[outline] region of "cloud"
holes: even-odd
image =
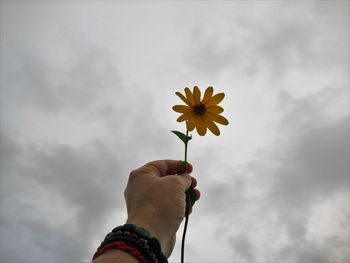
[[[57,50],[55,55],[61,56],[61,60],[52,61],[52,57],[47,57],[45,53],[37,47],[30,45],[23,47],[17,44],[13,47],[5,46],[6,55],[3,62],[7,65],[3,70],[5,84],[3,89],[3,93],[6,99],[17,105],[21,105],[21,109],[26,109],[25,105],[31,109],[42,110],[56,114],[65,110],[86,111],[87,109],[92,110],[99,104],[106,99],[106,94],[111,94],[114,90],[122,91],[120,74],[116,65],[117,61],[116,57],[107,49],[94,46],[81,36],[75,35]],[[17,79],[16,76],[22,76]]]
[[[193,30],[190,48],[188,54],[189,59],[194,70],[209,74],[215,79],[221,74],[227,73],[233,75],[236,79],[243,75],[251,77],[261,73],[279,79],[294,69],[302,69],[311,71],[324,70],[341,71],[343,75],[347,74],[346,68],[349,64],[349,53],[347,41],[336,41],[348,34],[349,3],[339,1],[335,3],[319,2],[297,3],[293,2],[287,3],[272,2],[268,3],[227,3],[237,11],[228,15],[221,10],[211,9],[207,19],[200,21]],[[273,19],[268,19],[273,9],[279,11],[274,13]]]
[[[92,240],[96,238],[102,239],[98,235],[106,231],[107,218],[115,217],[116,212],[121,211],[125,208],[123,201],[123,192],[127,179],[128,174],[124,165],[116,152],[108,146],[100,142],[94,142],[82,148],[76,148],[66,145],[39,145],[33,144],[19,145],[9,136],[2,135],[2,146],[1,203],[1,257],[4,261],[13,249],[18,236],[24,237],[19,240],[23,253],[14,253],[11,257],[11,261],[27,262],[36,258],[48,262],[57,262],[64,256],[72,262],[78,262],[91,255]],[[124,221],[125,217],[118,220]]]
[[[117,224],[125,223],[126,215],[123,193],[130,170],[152,159],[169,158],[169,148],[177,142],[169,130],[163,131],[163,117],[157,113],[157,109],[154,105],[158,98],[149,91],[137,86],[122,85],[121,76],[115,64],[115,57],[110,51],[98,47],[77,37],[72,37],[66,46],[62,47],[62,55],[68,59],[67,66],[43,56],[39,49],[30,45],[23,49],[18,47],[8,48],[7,61],[11,62],[4,70],[5,75],[3,92],[6,99],[5,115],[6,119],[2,124],[1,144],[0,209],[0,262],[32,262],[38,260],[42,262],[74,262],[89,261],[96,247],[108,231]],[[22,253],[16,253],[17,246],[21,246]],[[104,131],[103,136],[99,136],[100,130]],[[73,121],[75,125],[69,125]]]
[[[349,115],[346,107],[341,107],[343,114],[339,114],[337,118],[329,117],[330,91],[336,97],[335,101],[341,101],[345,98],[346,103],[338,104],[338,110],[340,105],[348,105],[348,99],[336,88],[325,88],[302,99],[294,101],[294,105],[286,112],[281,123],[282,131],[292,129],[286,143],[281,145],[281,149],[276,151],[275,157],[279,158],[280,164],[274,172],[275,179],[272,186],[269,199],[271,204],[279,215],[280,221],[285,227],[292,244],[290,248],[281,250],[281,256],[294,256],[298,260],[305,260],[305,262],[332,262],[334,253],[340,255],[337,259],[346,260],[349,256],[348,250],[343,248],[339,253],[337,246],[331,246],[324,244],[317,247],[307,236],[310,227],[309,222],[313,207],[318,204],[331,200],[336,205],[335,194],[343,193],[342,200],[346,200],[348,188],[350,168],[348,161],[350,157],[349,122]],[[329,238],[335,237],[342,242],[348,242],[346,237],[334,230],[333,233],[329,233],[327,237],[322,238]],[[336,225],[336,216],[331,225]],[[341,213],[348,213],[345,208]]]
[[[145,10],[135,5],[125,8],[124,4],[113,3],[109,6],[59,4],[55,6],[15,3],[11,9],[2,9],[2,34],[1,47],[2,101],[0,203],[0,261],[6,263],[35,261],[50,262],[89,260],[93,251],[108,230],[126,219],[122,193],[130,170],[152,159],[163,158],[181,159],[183,147],[168,130],[177,129],[175,114],[171,115],[171,106],[176,100],[172,86],[200,84],[220,86],[226,93],[224,114],[232,115],[232,122],[219,139],[208,136],[202,140],[195,136],[189,151],[202,194],[191,218],[188,259],[195,261],[285,261],[314,263],[347,262],[350,256],[348,250],[349,238],[344,234],[348,228],[349,120],[349,99],[348,2],[271,3],[225,3],[219,6],[207,2],[201,9],[189,3],[177,3],[164,9],[149,7],[150,19],[145,23],[134,14],[145,14]],[[204,228],[208,239],[203,238]],[[141,28],[141,34],[134,34]]]
[[[255,157],[245,164],[231,164],[225,170],[231,172],[209,181],[208,185],[201,185],[208,198],[204,197],[205,207],[202,217],[214,213],[221,218],[220,225],[216,229],[214,236],[220,235],[231,245],[233,258],[248,261],[255,260],[293,260],[297,262],[331,262],[336,259],[340,262],[345,262],[349,255],[346,245],[349,241],[347,236],[339,232],[337,220],[342,220],[350,211],[338,204],[348,203],[349,163],[350,155],[348,99],[346,87],[326,87],[299,99],[294,99],[283,91],[276,104],[279,112],[279,123],[276,128],[274,143],[267,148],[258,151]],[[332,213],[327,227],[319,221],[309,221],[318,215],[315,206],[325,207],[326,202],[337,208]],[[311,231],[322,233],[331,225],[330,229],[322,235],[316,236]],[[324,214],[330,208],[323,208]],[[343,245],[336,246],[336,241]]]
[[[282,118],[281,127],[281,132],[284,133],[285,142],[279,141],[281,148],[277,149],[275,157],[280,159],[280,165],[275,174],[277,179],[274,186],[272,195],[277,195],[278,199],[281,204],[290,208],[308,202],[309,196],[328,196],[339,190],[343,191],[347,189],[348,175],[350,170],[348,161],[349,155],[349,117],[346,105],[349,104],[346,88],[339,89],[338,87],[331,88],[327,87],[317,92],[299,100],[294,100],[293,104],[287,106],[287,110]],[[339,110],[336,115],[330,113],[332,108],[336,108]]]
[[[236,253],[243,258],[249,262],[254,262],[254,257],[253,253],[254,249],[251,242],[246,234],[240,233],[242,234],[230,238],[230,243]]]
[[[272,185],[269,200],[272,209],[276,209],[281,222],[285,227],[293,248],[289,253],[299,260],[306,260],[306,262],[331,262],[331,254],[337,248],[333,247],[326,255],[323,249],[308,241],[307,235],[311,210],[316,204],[332,200],[335,194],[347,192],[350,169],[348,161],[350,157],[349,124],[349,115],[342,116],[337,119],[326,117],[328,101],[324,100],[319,105],[320,99],[324,94],[327,88],[300,100],[297,100],[291,109],[285,113],[286,118],[282,118],[281,126],[284,130],[293,129],[286,144],[281,144],[281,149],[277,149],[274,157],[279,158],[280,164],[273,173],[275,178]],[[341,257],[345,258],[349,256],[347,251],[343,249]],[[332,234],[340,237],[338,233]],[[285,255],[286,250],[280,255]],[[343,108],[345,113],[347,108]],[[289,116],[293,116],[293,120]]]

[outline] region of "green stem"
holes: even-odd
[[[189,218],[189,213],[187,211],[187,203],[186,206],[186,215],[184,227],[183,232],[181,248],[181,263],[184,263],[184,252],[185,240],[187,229],[188,222]],[[186,170],[187,172],[187,160],[188,138],[188,129],[186,129],[186,133],[185,150],[185,155],[184,159]]]
[[[187,213],[185,218],[185,222],[184,227],[182,239],[181,250],[181,263],[184,263],[184,252],[185,240],[187,229],[188,222],[189,218],[189,213]]]
[[[188,141],[187,137],[188,139],[188,128],[186,131],[186,135],[185,150],[185,154],[184,161],[187,169],[187,153]]]

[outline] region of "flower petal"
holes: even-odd
[[[195,127],[195,122],[194,124],[193,118],[188,118],[190,119],[186,122],[187,128],[189,131],[193,131]]]
[[[213,87],[208,87],[205,91],[204,96],[201,102],[203,103],[201,104],[205,104],[209,101],[213,94]]]
[[[226,118],[220,115],[210,114],[206,115],[208,116],[210,120],[214,121],[223,125],[228,125],[229,122],[228,121]]]
[[[189,120],[190,118],[193,114],[192,112],[187,112],[183,114],[179,117],[177,119],[178,122],[182,122],[186,120]]]
[[[188,87],[186,87],[185,90],[185,92],[187,100],[188,101],[190,105],[188,106],[194,106],[194,101],[192,93]]]
[[[174,93],[184,102],[189,106],[192,106],[190,102],[184,95],[179,92]]]
[[[220,131],[216,124],[212,121],[210,119],[206,118],[206,124],[209,129],[214,135],[218,136],[220,135]]]
[[[218,106],[214,105],[216,106],[211,106],[207,108],[206,107],[206,112],[214,114],[219,114],[223,112],[224,110],[222,107]]]
[[[200,103],[201,92],[200,91],[198,87],[196,86],[194,86],[193,91],[193,95],[194,103],[195,105],[199,105]]]
[[[191,108],[187,106],[183,105],[176,105],[172,107],[173,110],[180,113],[185,113],[191,111]]]
[[[225,95],[224,93],[218,93],[209,100],[206,105],[207,107],[216,105],[218,104],[224,99]]]
[[[197,131],[200,136],[204,136],[206,134],[207,128],[205,120],[204,121],[203,117],[199,116],[197,117],[196,118],[196,123],[195,121],[196,129]]]

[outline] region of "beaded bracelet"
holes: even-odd
[[[119,249],[124,251],[132,255],[136,258],[141,262],[156,263],[168,263],[167,259],[161,251],[161,247],[159,241],[155,238],[150,236],[149,232],[146,229],[137,227],[132,224],[125,224],[125,225],[116,227],[108,234],[106,236],[104,240],[99,247],[93,257],[93,259],[104,253],[107,249]]]
[[[137,248],[129,246],[124,242],[120,241],[117,242],[108,244],[98,249],[94,255],[93,259],[94,259],[103,254],[108,250],[113,249],[121,250],[131,255],[137,259],[140,263],[149,263],[148,261],[141,253]]]

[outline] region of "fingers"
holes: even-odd
[[[180,175],[173,179],[180,181],[183,187],[184,191],[188,190],[191,185],[194,189],[197,185],[197,180],[193,177],[188,174],[192,172],[193,168],[191,164],[176,160],[171,160],[158,160],[150,162],[132,172],[133,175],[141,174],[145,173],[150,174],[150,173],[160,177],[163,177],[169,175]],[[196,195],[196,200],[200,199],[200,191],[197,189],[195,189]]]
[[[153,161],[148,163],[139,169],[145,168],[149,168],[153,170],[157,175],[162,177],[167,175],[171,175],[180,174],[187,172],[188,173],[192,172],[193,168],[191,164],[187,163],[186,165],[183,161],[171,160],[156,160],[158,161]]]
[[[194,190],[196,194],[196,201],[200,199],[201,193],[198,189],[194,189]]]
[[[196,201],[200,199],[201,194],[199,190],[195,188],[197,186],[197,182],[196,178],[193,177],[186,173],[180,175],[177,177],[183,179],[180,181],[183,181],[184,191],[186,191],[192,186],[194,189],[196,196]]]
[[[197,185],[197,181],[196,178],[195,178],[191,176],[191,181],[192,179],[191,185],[194,189]]]
[[[197,182],[196,178],[191,176],[191,187],[193,187],[195,191],[196,195],[196,201],[200,199],[201,194],[199,190],[195,188],[197,186]]]
[[[169,180],[174,180],[180,182],[182,186],[182,190],[185,192],[187,190],[188,190],[192,183],[192,181],[191,176],[187,173],[182,173],[184,174],[180,174],[177,176],[169,177]]]

